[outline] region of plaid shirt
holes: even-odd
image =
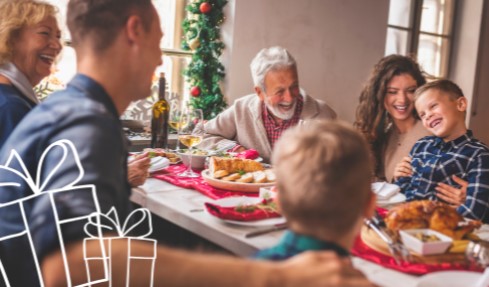
[[[301,95],[296,98],[297,100],[296,105],[293,117],[288,120],[283,120],[280,124],[276,124],[275,120],[271,112],[270,113],[263,102],[262,104],[262,116],[268,140],[273,150],[274,145],[284,131],[289,128],[298,124],[302,111],[303,103],[303,99]]]
[[[402,177],[395,183],[400,186],[408,201],[422,199],[441,200],[436,197],[436,189],[437,183],[442,182],[451,186],[459,187],[457,183],[450,177],[456,175],[469,183],[467,189],[467,194],[465,203],[458,207],[457,211],[465,217],[481,220],[485,223],[489,223],[489,148],[479,141],[473,138],[471,130],[466,133],[466,134],[452,141],[446,143],[440,138],[433,136],[426,137],[418,141],[413,147],[410,153],[412,159],[413,177]]]
[[[274,247],[259,251],[254,257],[259,259],[276,260],[283,260],[303,252],[311,250],[330,250],[335,251],[338,256],[342,257],[346,257],[350,255],[348,251],[336,244],[331,242],[323,241],[304,235],[298,234],[288,230],[285,233],[280,242]]]

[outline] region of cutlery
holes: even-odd
[[[205,210],[201,208],[197,208],[199,209],[192,209],[188,211],[193,213],[194,212],[202,212]]]
[[[410,253],[403,244],[397,241],[393,240],[389,234],[381,227],[380,227],[373,221],[369,219],[364,219],[365,225],[375,231],[379,236],[387,245],[389,250],[397,265],[401,265],[401,261],[410,261]]]
[[[230,142],[226,141],[219,144],[212,150],[212,154],[218,154],[222,152],[224,152],[234,147],[237,144],[234,142]]]
[[[281,224],[276,224],[272,226],[262,228],[245,234],[245,238],[250,238],[265,234],[276,231],[283,230],[287,228],[287,223],[279,223]]]
[[[371,219],[377,226],[381,228],[385,228],[386,226],[386,224],[382,216],[381,217],[377,210],[374,210],[374,215]]]

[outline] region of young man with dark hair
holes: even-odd
[[[55,93],[28,115],[14,132],[0,152],[0,163],[4,164],[11,150],[15,149],[24,161],[28,171],[35,179],[42,152],[57,140],[69,140],[75,145],[85,172],[78,184],[95,184],[101,211],[105,213],[114,205],[121,218],[126,218],[130,210],[130,189],[125,168],[127,159],[127,149],[119,117],[131,101],[146,97],[150,91],[151,79],[155,69],[161,62],[160,40],[163,35],[157,13],[150,0],[70,0],[68,4],[68,23],[77,57],[77,74],[64,90]],[[352,268],[351,263],[343,261],[331,253],[313,253],[279,264],[264,262],[255,262],[224,256],[198,254],[174,250],[160,246],[157,248],[154,286],[332,286],[370,286],[362,274]],[[34,201],[27,212],[27,217],[34,220],[29,228],[37,230],[31,235],[38,247],[41,267],[46,286],[66,286],[63,254],[57,249],[55,236],[47,226],[53,226],[52,218],[46,215],[52,207],[44,202]],[[53,152],[44,158],[39,180],[45,183],[44,190],[52,190],[63,187],[78,176],[76,162],[67,160],[59,167],[60,153]],[[80,271],[72,274],[71,280],[74,285],[86,282],[83,239],[85,235],[82,227],[65,231],[66,258],[71,270]],[[112,243],[111,271],[113,275],[112,286],[123,286],[126,276],[127,243],[121,239]],[[64,199],[58,209],[74,215],[95,211],[94,203],[73,194]],[[21,229],[23,224],[21,216],[0,211],[0,233],[7,232],[11,229]],[[30,195],[30,191],[27,186],[5,187],[0,191],[0,202],[7,202]],[[22,248],[30,248],[26,245],[11,248],[0,241],[0,251],[3,258],[14,259]],[[131,286],[149,286],[151,278],[138,272],[131,273]],[[154,246],[133,240],[130,251],[139,254],[152,253]],[[19,277],[30,273],[19,259],[17,273]],[[97,241],[86,245],[87,249],[97,248]],[[138,269],[142,263],[134,262],[130,270]],[[56,175],[51,177],[49,172],[56,168]],[[21,286],[33,286],[32,281]],[[96,278],[101,278],[100,274],[91,274]],[[9,180],[8,174],[2,180]],[[104,270],[91,270],[98,273]],[[14,164],[12,168],[20,168]]]

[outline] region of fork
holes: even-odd
[[[227,140],[223,140],[217,143],[215,148],[213,151],[214,153],[218,153],[227,151],[229,149],[233,148],[236,144],[236,142]]]
[[[380,227],[371,220],[369,219],[363,219],[366,226],[374,230],[387,245],[390,252],[394,259],[397,265],[401,265],[402,261],[410,262],[410,254],[406,247],[400,242],[395,240],[389,235]]]

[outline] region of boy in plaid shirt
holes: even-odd
[[[395,173],[396,184],[400,186],[408,201],[425,199],[440,200],[452,204],[462,216],[483,221],[489,224],[489,149],[486,145],[474,138],[471,131],[466,129],[465,120],[467,101],[459,87],[454,83],[448,80],[439,80],[427,84],[419,88],[415,94],[415,106],[424,126],[435,136],[428,136],[418,141],[413,147],[410,153],[410,158],[397,165]]]

